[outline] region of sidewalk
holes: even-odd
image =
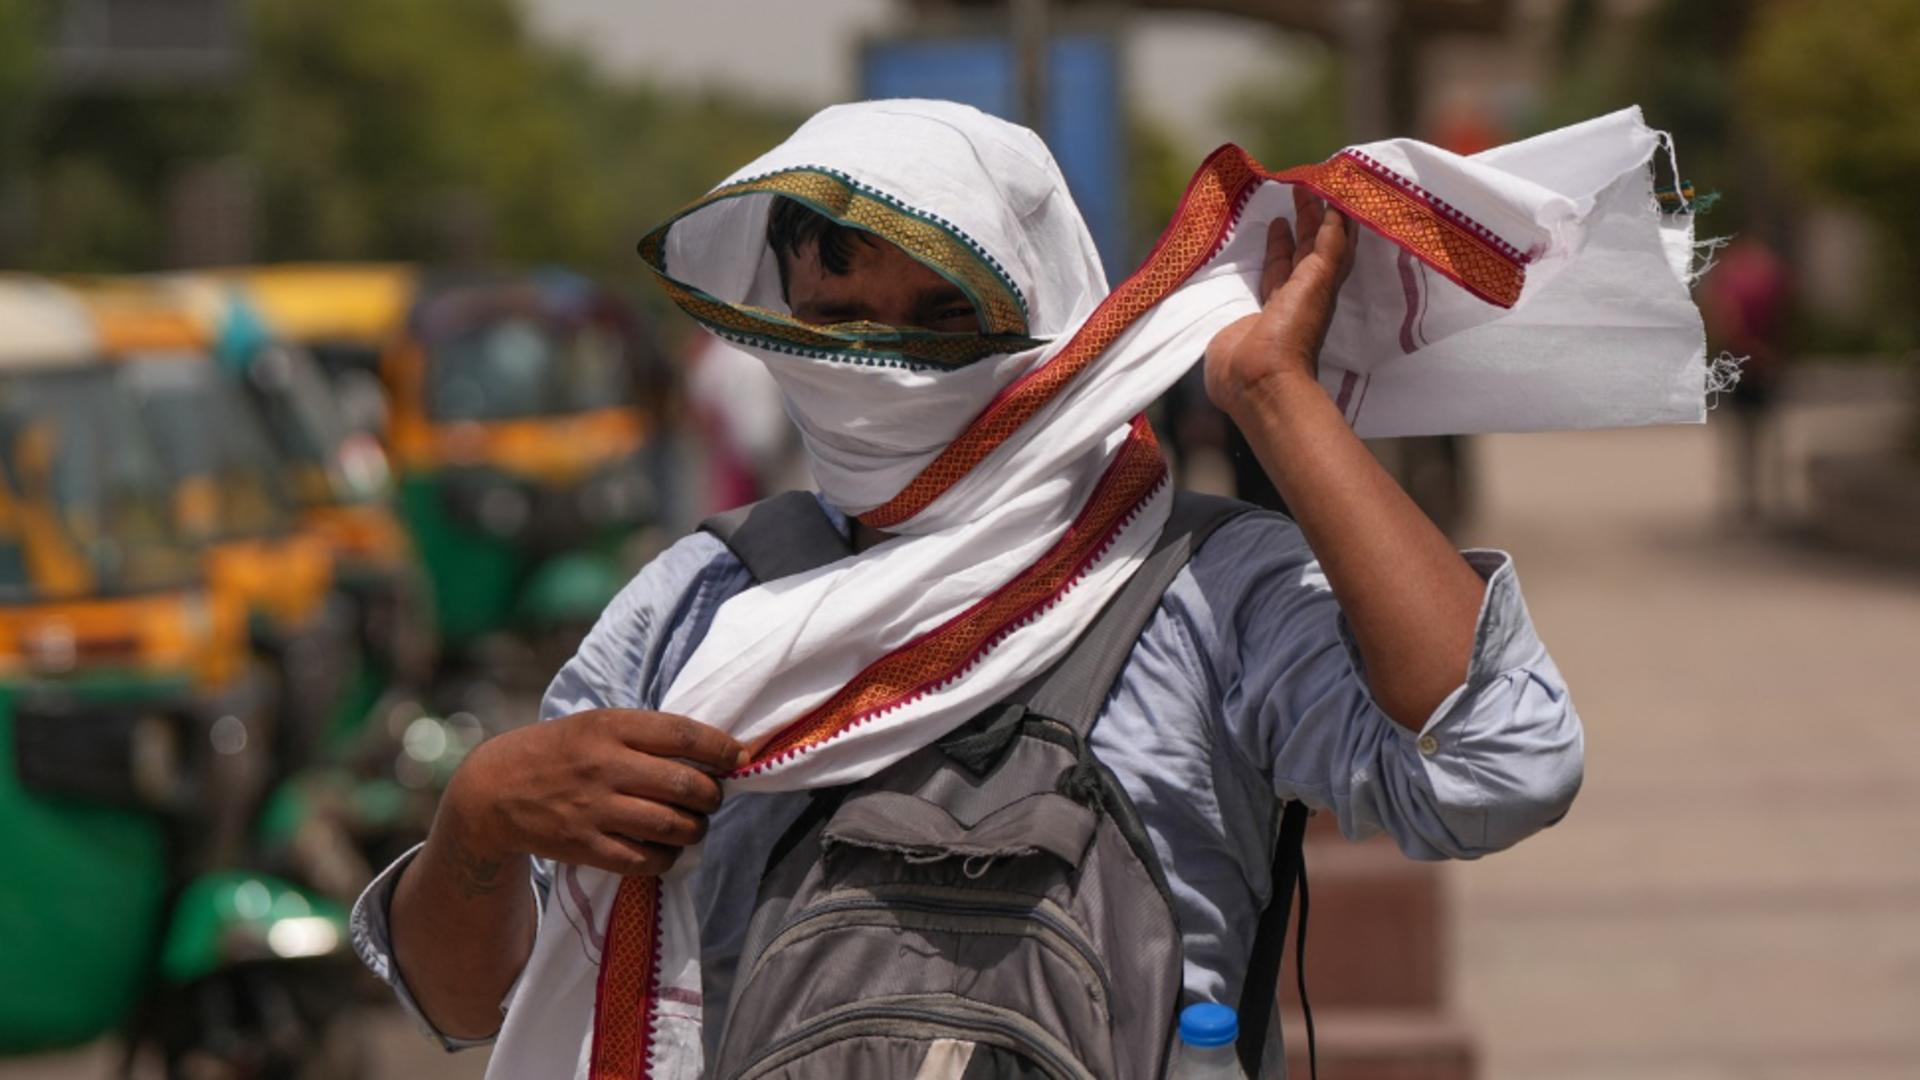
[[[1716,432],[1696,427],[1482,439],[1478,443],[1483,508],[1468,539],[1513,551],[1535,620],[1569,681],[1587,728],[1587,785],[1566,822],[1514,852],[1453,870],[1457,1002],[1481,1037],[1485,1080],[1761,1080],[1920,1077],[1920,574],[1876,567],[1715,524]],[[1794,439],[1824,443],[1895,422],[1898,405],[1821,403],[1789,410]]]

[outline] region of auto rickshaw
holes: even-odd
[[[192,311],[143,280],[96,279],[74,283],[93,320],[101,352],[137,406],[140,419],[175,487],[174,507],[179,531],[206,553],[209,580],[217,591],[241,598],[248,612],[251,640],[274,674],[281,727],[275,741],[277,774],[287,775],[313,759],[343,699],[353,657],[347,614],[330,601],[336,571],[327,541],[302,528],[266,424],[232,379],[213,360],[210,333]]]
[[[119,1030],[128,1035],[128,1068],[142,1045],[158,1045],[170,1076],[275,1075],[301,1056],[284,1041],[292,1031],[303,1052],[332,1021],[333,984],[349,969],[344,909],[248,864],[250,822],[268,774],[274,725],[265,680],[250,657],[244,604],[237,594],[210,587],[207,561],[180,535],[175,503],[189,493],[169,481],[130,396],[102,355],[92,316],[66,289],[33,278],[0,278],[0,493],[0,828],[8,836],[0,869],[0,1058],[71,1045]]]
[[[395,467],[401,514],[431,575],[441,637],[451,657],[524,689],[540,687],[646,555],[657,510],[657,488],[649,471],[647,379],[657,368],[657,355],[634,317],[611,295],[578,276],[559,272],[494,276],[438,277],[395,266],[284,266],[237,273],[273,328],[311,349],[352,400],[375,378],[380,389],[379,421]]]
[[[432,679],[437,645],[428,581],[409,536],[394,509],[391,468],[376,435],[354,429],[341,407],[336,388],[308,350],[289,340],[264,317],[243,286],[206,275],[180,275],[166,279],[163,287],[198,316],[221,366],[232,375],[264,424],[304,530],[324,540],[333,557],[336,587],[351,606],[360,662],[352,690],[328,731],[327,750],[339,750],[350,742],[384,693],[422,693]]]
[[[437,644],[428,578],[394,509],[388,457],[374,434],[352,430],[337,401],[337,390],[305,348],[287,340],[262,317],[243,285],[208,275],[189,274],[155,280],[154,287],[194,315],[210,341],[217,361],[259,416],[304,530],[326,541],[335,565],[336,600],[344,604],[356,635],[350,687],[310,762],[275,790],[262,821],[262,847],[286,855],[304,878],[346,898],[356,895],[374,868],[394,859],[425,834],[439,785],[482,735],[477,721],[432,716],[425,705],[435,676]]]

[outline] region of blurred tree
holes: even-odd
[[[762,150],[791,128],[791,116],[715,97],[688,98],[607,83],[575,56],[532,43],[511,0],[338,0],[321,6],[298,0],[253,0],[256,73],[251,95],[253,152],[262,169],[271,256],[491,257],[515,262],[562,261],[593,271],[634,272],[632,245],[646,227]]]
[[[609,216],[612,193],[590,169],[590,136],[578,118],[577,100],[589,93],[590,81],[575,62],[531,47],[509,0],[417,0],[404,4],[359,0],[315,4],[296,0],[253,0],[249,8],[254,56],[249,82],[247,146],[259,169],[268,258],[360,257],[553,259],[591,252]]]
[[[1659,0],[1635,19],[1607,18],[1607,5],[1597,0],[1571,0],[1562,10],[1556,33],[1555,78],[1549,83],[1525,134],[1548,130],[1632,105],[1641,105],[1650,124],[1673,135],[1686,176],[1704,190],[1718,192],[1709,231],[1720,233],[1762,228],[1779,244],[1783,239],[1768,219],[1776,213],[1765,162],[1740,124],[1734,66],[1758,5],[1757,0]]]
[[[1844,5],[1798,0],[1658,0],[1632,18],[1608,17],[1611,5],[1598,0],[1571,0],[1561,9],[1554,76],[1525,129],[1536,132],[1636,103],[1642,106],[1649,123],[1672,134],[1686,178],[1718,198],[1700,224],[1703,236],[1752,236],[1795,263],[1804,239],[1807,200],[1796,197],[1794,182],[1878,202],[1878,214],[1907,213],[1911,200],[1885,197],[1885,192],[1913,190],[1911,164],[1904,182],[1881,177],[1875,197],[1833,175],[1823,178],[1821,160],[1843,169],[1886,169],[1901,156],[1885,147],[1920,122],[1909,88],[1904,106],[1891,79],[1920,80],[1911,36],[1901,45],[1901,28],[1920,17],[1915,0],[1864,0]],[[1795,311],[1789,325],[1786,356],[1858,350],[1883,354],[1913,339],[1912,268],[1884,275],[1902,283],[1864,304],[1876,313],[1865,321],[1805,307]],[[1899,262],[1914,245],[1913,233],[1893,226],[1883,258]],[[1840,146],[1855,164],[1842,166],[1828,147]],[[1666,181],[1664,158],[1655,161]]]
[[[15,166],[22,160],[32,100],[40,82],[37,43],[43,38],[45,10],[42,0],[0,0],[0,168]]]
[[[1298,58],[1271,76],[1232,89],[1223,103],[1223,112],[1241,144],[1270,168],[1282,168],[1302,163],[1319,161],[1335,153],[1348,143],[1341,64],[1335,51],[1319,43],[1302,40],[1291,54]]]
[[[1304,39],[1284,54],[1298,60],[1280,65],[1274,73],[1231,87],[1219,106],[1233,133],[1233,139],[1270,167],[1278,168],[1325,158],[1345,145],[1340,69],[1332,51]],[[1166,126],[1136,112],[1129,114],[1129,215],[1137,255],[1143,257],[1168,223],[1205,149],[1185,144]]]
[[[669,93],[641,86],[596,92],[579,100],[580,117],[593,136],[594,166],[613,186],[614,203],[611,239],[622,267],[637,269],[632,247],[643,233],[791,133],[805,115],[802,110],[754,104],[719,92]]]
[[[148,269],[162,264],[166,247],[161,200],[173,171],[193,161],[238,159],[255,180],[261,217],[258,255],[264,259],[400,259],[567,263],[591,272],[631,277],[639,269],[631,247],[644,229],[786,134],[798,115],[713,94],[691,95],[612,83],[572,54],[532,39],[513,0],[329,0],[246,0],[247,63],[237,86],[47,91],[36,64],[45,35],[46,0],[0,0],[0,244],[10,185],[31,227],[27,242],[2,248],[9,263],[53,271]]]
[[[18,252],[25,242],[27,185],[30,175],[32,114],[41,79],[37,44],[44,38],[46,9],[44,0],[0,0],[0,266],[18,262]]]
[[[1193,157],[1166,126],[1136,111],[1128,111],[1127,198],[1130,256],[1135,265],[1142,261],[1167,226],[1199,161]]]
[[[1759,17],[1739,70],[1745,109],[1756,129],[1799,179],[1854,203],[1885,231],[1898,284],[1888,306],[1890,316],[1903,321],[1908,335],[1920,332],[1920,309],[1912,303],[1920,290],[1920,156],[1920,4],[1910,0],[1859,0],[1843,5],[1793,1],[1770,4]]]

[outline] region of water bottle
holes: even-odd
[[[1179,1025],[1180,1042],[1173,1067],[1168,1075],[1171,1080],[1247,1080],[1236,1055],[1236,1043],[1239,1032],[1236,1012],[1227,1006],[1209,1003],[1187,1006],[1181,1013]]]

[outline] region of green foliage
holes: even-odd
[[[1920,5],[1910,0],[1850,0],[1846,4],[1799,0],[1658,0],[1635,19],[1607,20],[1601,0],[1571,0],[1561,14],[1557,71],[1528,129],[1543,130],[1632,104],[1642,105],[1649,123],[1672,134],[1686,179],[1723,197],[1701,221],[1703,235],[1751,235],[1789,254],[1802,233],[1808,187],[1857,200],[1874,215],[1892,241],[1876,254],[1884,280],[1911,279],[1916,261],[1903,252],[1920,248],[1920,211],[1909,193],[1920,188],[1915,147],[1920,147],[1920,66],[1911,61],[1920,54]],[[1859,348],[1886,349],[1911,339],[1913,283],[1867,299],[1877,311],[1864,319],[1797,310],[1790,324],[1791,355]],[[1664,159],[1655,162],[1666,182]]]
[[[1761,15],[1740,69],[1740,82],[1756,127],[1801,180],[1855,202],[1911,252],[1920,241],[1920,99],[1920,5],[1910,0],[1852,0],[1845,4],[1795,2],[1774,4]]]
[[[1887,327],[1920,335],[1920,313],[1912,303],[1920,288],[1920,116],[1920,5],[1910,0],[1853,0],[1845,5],[1779,1],[1761,14],[1740,68],[1740,82],[1755,125],[1798,179],[1854,203],[1887,234],[1890,276],[1897,282],[1887,305]],[[1912,447],[1920,453],[1920,398],[1914,405]]]
[[[1341,66],[1335,53],[1323,47],[1309,47],[1302,45],[1296,66],[1279,74],[1232,90],[1224,104],[1224,114],[1244,146],[1271,169],[1324,160],[1350,142],[1345,124]]]
[[[38,84],[37,43],[43,36],[46,11],[41,0],[0,0],[0,165],[13,160],[6,153],[18,150],[18,141],[23,135],[31,95]]]
[[[22,214],[33,101],[40,79],[37,44],[43,37],[46,10],[41,0],[0,0],[0,265],[4,265],[15,235],[23,228]]]
[[[477,249],[514,261],[561,260],[594,269],[632,269],[631,247],[646,223],[699,192],[791,127],[787,118],[720,101],[677,101],[646,90],[608,85],[572,56],[531,46],[509,0],[337,0],[323,5],[297,0],[254,0],[257,75],[250,94],[255,156],[262,166],[273,256],[383,255],[424,259]]]
[[[610,82],[572,54],[532,41],[512,0],[244,0],[249,58],[238,84],[190,93],[162,88],[54,93],[40,83],[32,61],[43,35],[41,0],[0,0],[0,196],[11,171],[32,193],[32,242],[9,260],[48,270],[150,269],[165,259],[164,206],[171,177],[197,161],[239,159],[256,183],[258,254],[262,259],[407,259],[569,264],[590,272],[630,276],[639,268],[631,247],[644,229],[786,134],[798,116],[719,97],[678,95]]]
[[[109,272],[124,268],[161,244],[160,222],[151,202],[140,198],[135,187],[103,160],[83,155],[66,155],[46,162],[38,172],[35,241],[26,254],[27,265],[82,273]]]
[[[1136,265],[1142,261],[1169,222],[1198,163],[1166,127],[1143,115],[1130,112],[1128,116],[1127,201],[1130,264]]]
[[[1687,179],[1722,196],[1712,212],[1709,232],[1720,234],[1745,232],[1756,226],[1766,200],[1767,178],[1752,159],[1750,140],[1740,126],[1732,67],[1753,16],[1754,0],[1662,0],[1638,19],[1622,22],[1603,19],[1603,5],[1594,0],[1576,0],[1565,8],[1558,30],[1557,77],[1548,87],[1525,133],[1545,131],[1633,105],[1641,106],[1649,124],[1672,134]]]
[[[1340,67],[1331,50],[1302,41],[1281,53],[1273,74],[1232,86],[1219,106],[1237,142],[1271,168],[1324,159],[1345,145]],[[1128,175],[1129,225],[1137,256],[1143,258],[1167,224],[1200,160],[1193,147],[1181,142],[1173,131],[1136,112],[1128,117]]]
[[[538,257],[544,249],[579,250],[602,213],[605,193],[579,180],[587,139],[568,112],[566,72],[527,46],[507,0],[334,0],[320,5],[296,0],[256,0],[250,6],[255,63],[247,94],[248,148],[260,168],[269,257],[339,257],[374,253],[415,259],[439,255],[446,249],[497,249],[508,257]]]

